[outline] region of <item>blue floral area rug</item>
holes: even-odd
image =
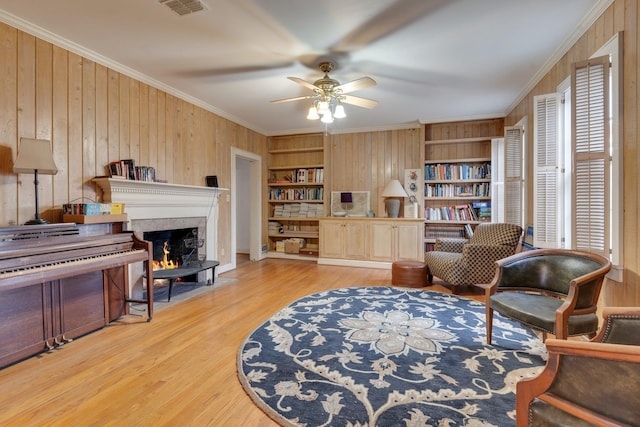
[[[360,427],[387,426],[438,427],[469,426],[515,426],[515,383],[520,380],[537,376],[547,359],[544,345],[529,329],[495,314],[493,346],[486,346],[484,303],[457,296],[430,291],[392,287],[354,287],[332,290],[307,296],[282,309],[248,336],[238,352],[238,375],[243,387],[256,404],[282,426],[337,426]]]

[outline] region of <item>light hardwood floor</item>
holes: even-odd
[[[220,275],[233,281],[196,297],[158,312],[150,324],[139,317],[131,316],[113,323],[104,329],[80,338],[53,351],[0,370],[0,426],[276,426],[274,422],[252,403],[237,380],[236,363],[238,349],[246,336],[278,310],[295,300],[308,294],[334,288],[353,286],[391,286],[391,270],[326,266],[309,262],[278,259],[268,259],[258,262],[241,262],[237,269]],[[480,291],[464,287],[460,292],[480,300]],[[445,288],[436,284],[426,289],[450,292]]]

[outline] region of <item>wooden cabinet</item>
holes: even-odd
[[[319,229],[318,218],[325,215],[324,200],[324,136],[320,134],[315,135],[271,137],[269,153],[268,203],[269,215],[268,222],[268,256],[275,257],[285,256],[298,258],[317,257],[319,244]],[[301,254],[289,255],[284,252],[284,241],[293,238],[305,239],[305,246]]]
[[[424,220],[420,218],[416,219],[334,218],[321,218],[320,223],[320,257],[318,261],[321,264],[329,264],[368,267],[390,268],[392,262],[399,260],[423,260],[423,234]]]
[[[375,261],[423,260],[422,227],[422,221],[389,221],[376,221],[370,223],[370,239],[373,243],[370,247],[370,252],[369,259]]]
[[[359,260],[367,259],[368,251],[368,240],[367,223],[362,221],[343,219],[329,219],[320,220],[320,256],[328,258]]]

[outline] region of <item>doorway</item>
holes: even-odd
[[[248,252],[250,261],[257,261],[262,259],[261,243],[261,227],[262,223],[261,194],[262,160],[261,156],[233,147],[231,151],[231,234],[231,256],[232,268],[235,269],[237,264],[236,254],[239,250]]]

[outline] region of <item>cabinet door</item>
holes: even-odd
[[[422,234],[420,231],[420,227],[416,224],[399,224],[395,226],[395,251],[394,261],[399,260],[413,260],[422,261],[423,259],[422,252]]]
[[[368,241],[367,224],[364,222],[358,222],[346,221],[344,224],[344,258],[349,259],[367,259],[367,254]]]
[[[369,259],[375,261],[380,261],[391,262],[393,259],[394,224],[390,222],[372,222],[370,225],[370,255]]]
[[[345,233],[342,221],[324,221],[320,220],[320,231],[319,254],[320,257],[329,258],[342,258],[344,253]]]

